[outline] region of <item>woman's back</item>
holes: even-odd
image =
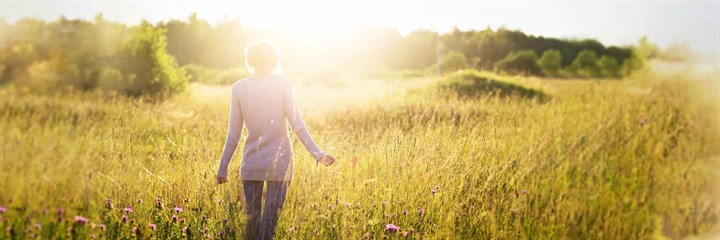
[[[243,122],[248,130],[248,134],[243,149],[243,158],[241,172],[241,176],[243,180],[288,181],[292,179],[293,163],[292,147],[287,130],[287,120],[289,120],[293,130],[304,145],[316,160],[322,157],[322,153],[316,145],[308,133],[296,103],[290,82],[282,75],[273,74],[257,79],[246,78],[233,84],[231,106],[230,123],[226,145],[236,146],[239,141]]]

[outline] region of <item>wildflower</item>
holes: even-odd
[[[132,213],[133,211],[132,207],[130,206],[123,208],[123,211],[127,214]]]
[[[112,199],[108,197],[107,199],[106,197],[106,202],[105,207],[108,209],[113,209]]]
[[[644,118],[639,121],[641,127],[642,126],[643,126],[649,122],[649,119],[650,118],[646,117]]]
[[[223,223],[227,223],[228,221],[228,219],[223,219]]]
[[[97,236],[94,234],[93,234],[89,237],[92,239],[97,239]]]
[[[291,227],[288,228],[288,232],[290,233],[294,233],[295,232],[295,228],[291,226]]]
[[[128,217],[126,215],[122,215],[122,222],[124,222],[124,223],[128,221]]]
[[[208,215],[203,215],[202,218],[202,222],[206,222],[208,217],[206,216]]]
[[[80,225],[84,225],[88,223],[89,223],[89,219],[81,216],[75,216],[74,221],[76,223]]]
[[[184,201],[186,203],[187,203],[191,200],[189,198],[185,198]]]
[[[137,201],[138,204],[142,203],[142,199],[140,198],[138,198]]]
[[[400,231],[400,227],[393,224],[386,224],[385,229],[385,230],[390,232],[393,233]]]
[[[432,189],[431,192],[434,196],[437,192],[437,190],[436,189]]]
[[[358,160],[357,157],[353,157],[352,161],[351,162],[352,166],[355,166],[356,165]]]
[[[348,208],[349,208],[353,205],[349,203],[348,203],[344,203],[342,204]]]
[[[41,228],[41,224],[37,223],[36,222],[33,226],[36,230],[40,230]]]
[[[207,234],[205,234],[205,238],[208,239],[212,239],[211,235]]]
[[[385,202],[387,201],[381,201],[381,205],[384,207],[385,207],[387,203]]]
[[[59,219],[62,218],[65,212],[63,208],[58,208],[57,211],[56,210]]]
[[[152,231],[155,231],[156,227],[156,225],[152,223],[151,224],[150,222],[149,227]]]
[[[408,213],[408,211],[407,210],[403,210],[402,214],[405,215],[409,214]]]
[[[420,208],[418,209],[419,215],[424,216],[425,214],[425,212],[423,208]]]
[[[225,201],[222,199],[218,199],[218,203],[221,204]]]
[[[138,227],[134,227],[132,230],[132,233],[136,235],[140,235],[141,233],[139,228]]]
[[[0,209],[0,213],[5,213],[7,211],[7,207],[5,206],[1,206]]]
[[[105,230],[105,224],[100,224],[99,227],[100,230],[103,231]]]
[[[178,207],[173,208],[174,211],[178,213],[184,212],[183,211],[183,210],[182,206],[178,206]]]
[[[404,231],[402,234],[403,237],[408,237],[409,236],[409,232],[408,231]]]
[[[185,233],[185,234],[190,235],[190,233],[191,233],[189,228],[186,226],[181,230]]]

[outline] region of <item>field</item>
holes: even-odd
[[[461,71],[440,79],[427,78],[366,80],[358,79],[329,84],[293,79],[308,127],[320,146],[338,158],[338,164],[328,167],[316,166],[299,143],[295,142],[295,173],[276,234],[279,239],[492,239],[646,239],[677,238],[716,233],[720,209],[718,191],[720,145],[718,119],[717,73],[704,75],[685,72],[659,75],[651,73],[624,80],[561,80],[498,76],[487,72]],[[47,95],[5,85],[0,92],[0,239],[57,238],[237,238],[243,236],[244,216],[238,154],[231,164],[230,184],[217,186],[214,176],[223,146],[227,125],[229,88],[194,84],[189,92],[160,103],[118,95],[60,89]],[[386,230],[387,223],[399,226],[399,231]]]

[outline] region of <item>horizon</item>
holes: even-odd
[[[45,21],[55,21],[59,18],[92,20],[97,14],[102,13],[105,19],[131,25],[137,24],[143,20],[153,23],[172,20],[187,20],[192,13],[197,13],[197,17],[213,25],[226,21],[239,20],[243,28],[288,31],[339,31],[365,27],[374,27],[395,29],[404,36],[415,30],[428,30],[446,33],[457,27],[462,31],[506,28],[521,31],[528,35],[565,39],[595,39],[604,45],[625,46],[635,44],[642,36],[664,48],[677,44],[687,43],[696,51],[706,53],[717,53],[720,49],[720,2],[697,1],[687,2],[666,1],[660,2],[637,2],[615,1],[592,2],[566,1],[537,2],[515,1],[506,3],[466,1],[447,3],[429,1],[380,3],[376,2],[363,3],[354,1],[297,3],[280,1],[271,3],[249,2],[239,3],[216,1],[200,4],[194,1],[174,3],[163,1],[108,1],[0,1],[0,17],[10,25],[23,18],[33,18]],[[368,12],[376,13],[370,18],[366,17]],[[537,15],[548,16],[539,20]],[[280,2],[283,6],[271,6]],[[273,10],[278,14],[266,14]]]

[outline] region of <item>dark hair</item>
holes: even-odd
[[[251,73],[255,73],[256,71],[265,72],[275,72],[279,70],[278,65],[280,58],[280,54],[278,50],[271,42],[267,41],[263,41],[254,43],[247,46],[245,50],[245,61],[246,67]]]

